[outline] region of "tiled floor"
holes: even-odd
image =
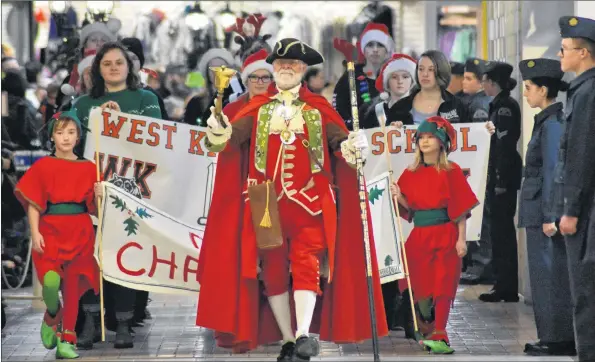
[[[477,295],[486,290],[485,286],[461,288],[449,321],[449,331],[452,345],[456,352],[453,356],[430,356],[411,340],[405,340],[403,332],[392,332],[390,336],[380,340],[380,352],[382,361],[552,361],[573,361],[571,357],[539,358],[523,356],[523,347],[526,342],[534,341],[536,337],[531,307],[520,303],[483,304],[477,300]],[[158,361],[163,360],[189,361],[222,360],[275,360],[280,346],[264,346],[246,355],[232,355],[226,350],[216,347],[211,332],[195,326],[196,298],[151,294],[152,301],[149,307],[153,317],[144,327],[136,329],[134,349],[116,350],[112,346],[115,333],[106,332],[107,342],[96,344],[93,351],[79,351],[83,361],[144,360]],[[31,311],[30,302],[9,300],[7,310],[7,325],[2,332],[1,361],[24,361],[53,360],[56,352],[45,350],[40,341],[39,330],[42,314]],[[330,343],[322,343],[320,356],[312,360],[371,361],[372,343],[353,345],[338,345]]]

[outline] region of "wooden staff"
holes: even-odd
[[[410,300],[410,304],[414,326],[415,339],[419,341],[423,339],[419,330],[415,310],[415,306],[409,273],[407,255],[405,245],[405,239],[403,234],[398,199],[397,197],[392,197],[397,217],[397,227],[399,235],[399,239],[401,244],[402,254],[406,278],[408,286],[408,291]],[[386,124],[387,118],[384,109],[384,101],[375,106],[375,112],[378,120],[381,125],[384,138],[384,142],[385,146],[384,149],[387,160],[387,164],[389,175],[389,181],[392,186],[394,180],[393,175],[393,171],[388,148],[388,138],[386,130]]]
[[[374,361],[380,361],[374,297],[373,282],[372,275],[373,277],[371,254],[368,224],[367,205],[367,194],[365,184],[363,168],[363,162],[360,149],[356,147],[356,170],[358,179],[360,207],[360,212],[363,230],[366,268],[369,308],[372,332],[372,343],[373,347]],[[351,94],[350,101],[352,110],[353,128],[355,132],[359,132],[359,118],[357,104],[357,95],[355,85],[354,59],[355,47],[344,39],[334,38],[334,47],[344,55],[347,61],[347,65],[350,93]]]
[[[96,201],[98,216],[98,224],[96,240],[98,240],[99,268],[100,305],[101,336],[101,341],[105,343],[105,319],[104,304],[103,281],[103,258],[102,235],[103,217],[102,206],[102,201],[100,197],[97,197]],[[99,153],[101,118],[97,117],[97,126],[95,132],[95,152],[96,174],[97,182],[101,182],[100,167]]]

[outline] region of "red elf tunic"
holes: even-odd
[[[47,156],[37,161],[23,176],[16,185],[15,194],[26,211],[30,204],[40,211],[39,231],[45,240],[44,253],[32,252],[32,256],[38,278],[42,281],[46,273],[51,270],[57,272],[64,281],[71,276],[79,276],[79,298],[89,289],[93,288],[97,294],[99,287],[99,270],[94,255],[95,234],[90,214],[97,214],[94,198],[94,184],[96,180],[96,169],[93,163],[85,159],[73,160],[62,159],[52,156]],[[73,203],[84,204],[88,212],[72,215],[62,215],[46,214],[49,204]]]
[[[479,203],[469,185],[459,165],[450,161],[451,169],[447,171],[439,171],[433,166],[427,166],[421,165],[417,170],[413,171],[406,169],[399,179],[398,184],[402,194],[406,198],[409,208],[402,216],[410,221],[413,219],[415,225],[409,236],[405,245],[408,261],[410,278],[415,300],[418,301],[432,297],[435,301],[439,297],[454,299],[460,276],[461,268],[461,259],[457,254],[455,246],[458,239],[458,221],[467,217],[469,212]],[[447,222],[427,222],[428,218],[423,216],[424,211],[430,219],[436,217],[440,218],[440,211],[444,214]],[[435,224],[421,227],[420,224]],[[428,215],[428,211],[435,214]]]

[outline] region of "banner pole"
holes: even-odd
[[[103,216],[102,208],[103,210],[102,198],[97,197],[96,201],[98,216],[98,223],[96,241],[98,242],[99,268],[100,308],[101,334],[101,341],[105,343],[105,322],[104,299],[103,276],[103,251],[102,238]],[[96,123],[97,125],[95,135],[95,154],[96,174],[97,182],[101,182],[99,153],[101,120],[98,116]],[[105,188],[102,186],[105,193]]]

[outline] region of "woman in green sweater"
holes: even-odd
[[[81,96],[75,100],[73,105],[82,124],[88,126],[90,110],[94,107],[109,108],[125,113],[134,114],[161,119],[161,113],[157,97],[151,92],[141,89],[139,78],[134,70],[132,61],[123,47],[120,43],[110,42],[101,47],[94,60],[91,69],[92,88],[89,94]],[[86,138],[85,134],[79,145],[79,154],[83,154]]]
[[[84,126],[88,126],[90,110],[95,107],[108,108],[125,113],[134,114],[161,119],[161,113],[157,97],[152,92],[141,89],[138,77],[134,70],[133,63],[126,51],[120,43],[111,42],[103,45],[97,54],[91,67],[91,80],[92,86],[89,94],[81,96],[74,101],[73,108]],[[105,281],[106,322],[117,321],[116,331],[115,348],[133,348],[133,339],[130,333],[136,295],[136,291],[116,284]],[[86,343],[77,346],[84,349],[92,348],[94,324],[90,322],[98,316],[97,303],[93,296],[84,295],[81,301],[85,316],[84,335],[90,338],[84,338]],[[85,134],[78,146],[78,154],[83,155],[86,139]],[[115,309],[115,317],[111,312]],[[106,323],[110,328],[112,323]]]

